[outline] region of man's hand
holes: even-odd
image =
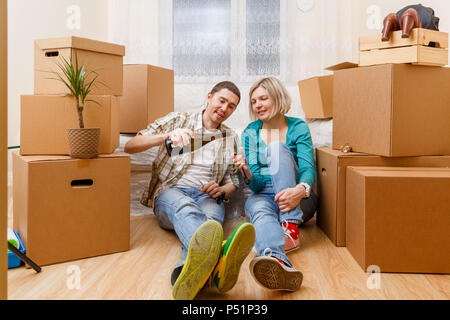
[[[172,141],[172,146],[175,147],[182,147],[191,143],[191,138],[193,139],[194,138],[194,134],[192,130],[183,128],[178,128],[173,131],[169,133],[169,137]]]
[[[215,199],[219,197],[225,190],[216,183],[218,182],[212,181],[205,185],[204,185],[200,188],[200,192],[209,194],[211,198]]]
[[[291,211],[297,207],[301,201],[306,195],[306,191],[304,186],[299,185],[293,188],[289,188],[285,189],[279,193],[275,196],[274,200],[278,205],[282,213],[286,213]]]

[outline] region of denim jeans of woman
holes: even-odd
[[[246,202],[245,209],[247,219],[254,225],[256,233],[256,241],[255,245],[258,255],[262,256],[267,253],[267,248],[270,249],[271,255],[277,257],[288,265],[292,267],[292,264],[285,254],[284,249],[285,240],[282,225],[283,221],[299,224],[305,223],[312,218],[317,208],[317,197],[312,192],[310,198],[302,199],[301,203],[294,209],[290,212],[282,213],[274,199],[276,194],[287,188],[293,188],[298,184],[299,174],[298,166],[295,159],[288,147],[279,141],[269,144],[266,150],[266,158],[272,183],[266,185],[264,189],[257,193],[253,193]]]

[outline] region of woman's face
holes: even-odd
[[[269,120],[272,113],[273,107],[274,109],[274,104],[266,89],[260,86],[254,90],[251,96],[251,106],[253,111],[256,115],[258,119],[263,121],[265,120]]]

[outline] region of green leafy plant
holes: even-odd
[[[95,82],[101,83],[97,79],[99,74],[95,71],[99,69],[88,71],[86,68],[86,62],[79,66],[77,55],[75,53],[75,63],[63,57],[61,61],[57,61],[56,64],[58,68],[63,73],[55,72],[51,72],[57,77],[52,79],[57,80],[63,83],[68,88],[70,92],[67,96],[73,96],[76,101],[76,107],[78,115],[79,125],[80,128],[84,128],[83,110],[87,101],[96,103],[96,104],[100,105],[99,103],[93,100],[88,100],[87,97],[91,91]],[[92,75],[94,77],[89,80],[86,80]]]

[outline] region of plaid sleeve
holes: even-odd
[[[224,177],[224,184],[231,184],[235,185],[236,188],[239,188],[239,180],[238,171],[236,167],[233,164],[228,166],[226,173]]]
[[[182,114],[178,112],[172,112],[167,115],[156,120],[152,123],[149,124],[147,128],[142,130],[138,132],[138,135],[151,135],[172,132],[178,125],[182,117]]]

